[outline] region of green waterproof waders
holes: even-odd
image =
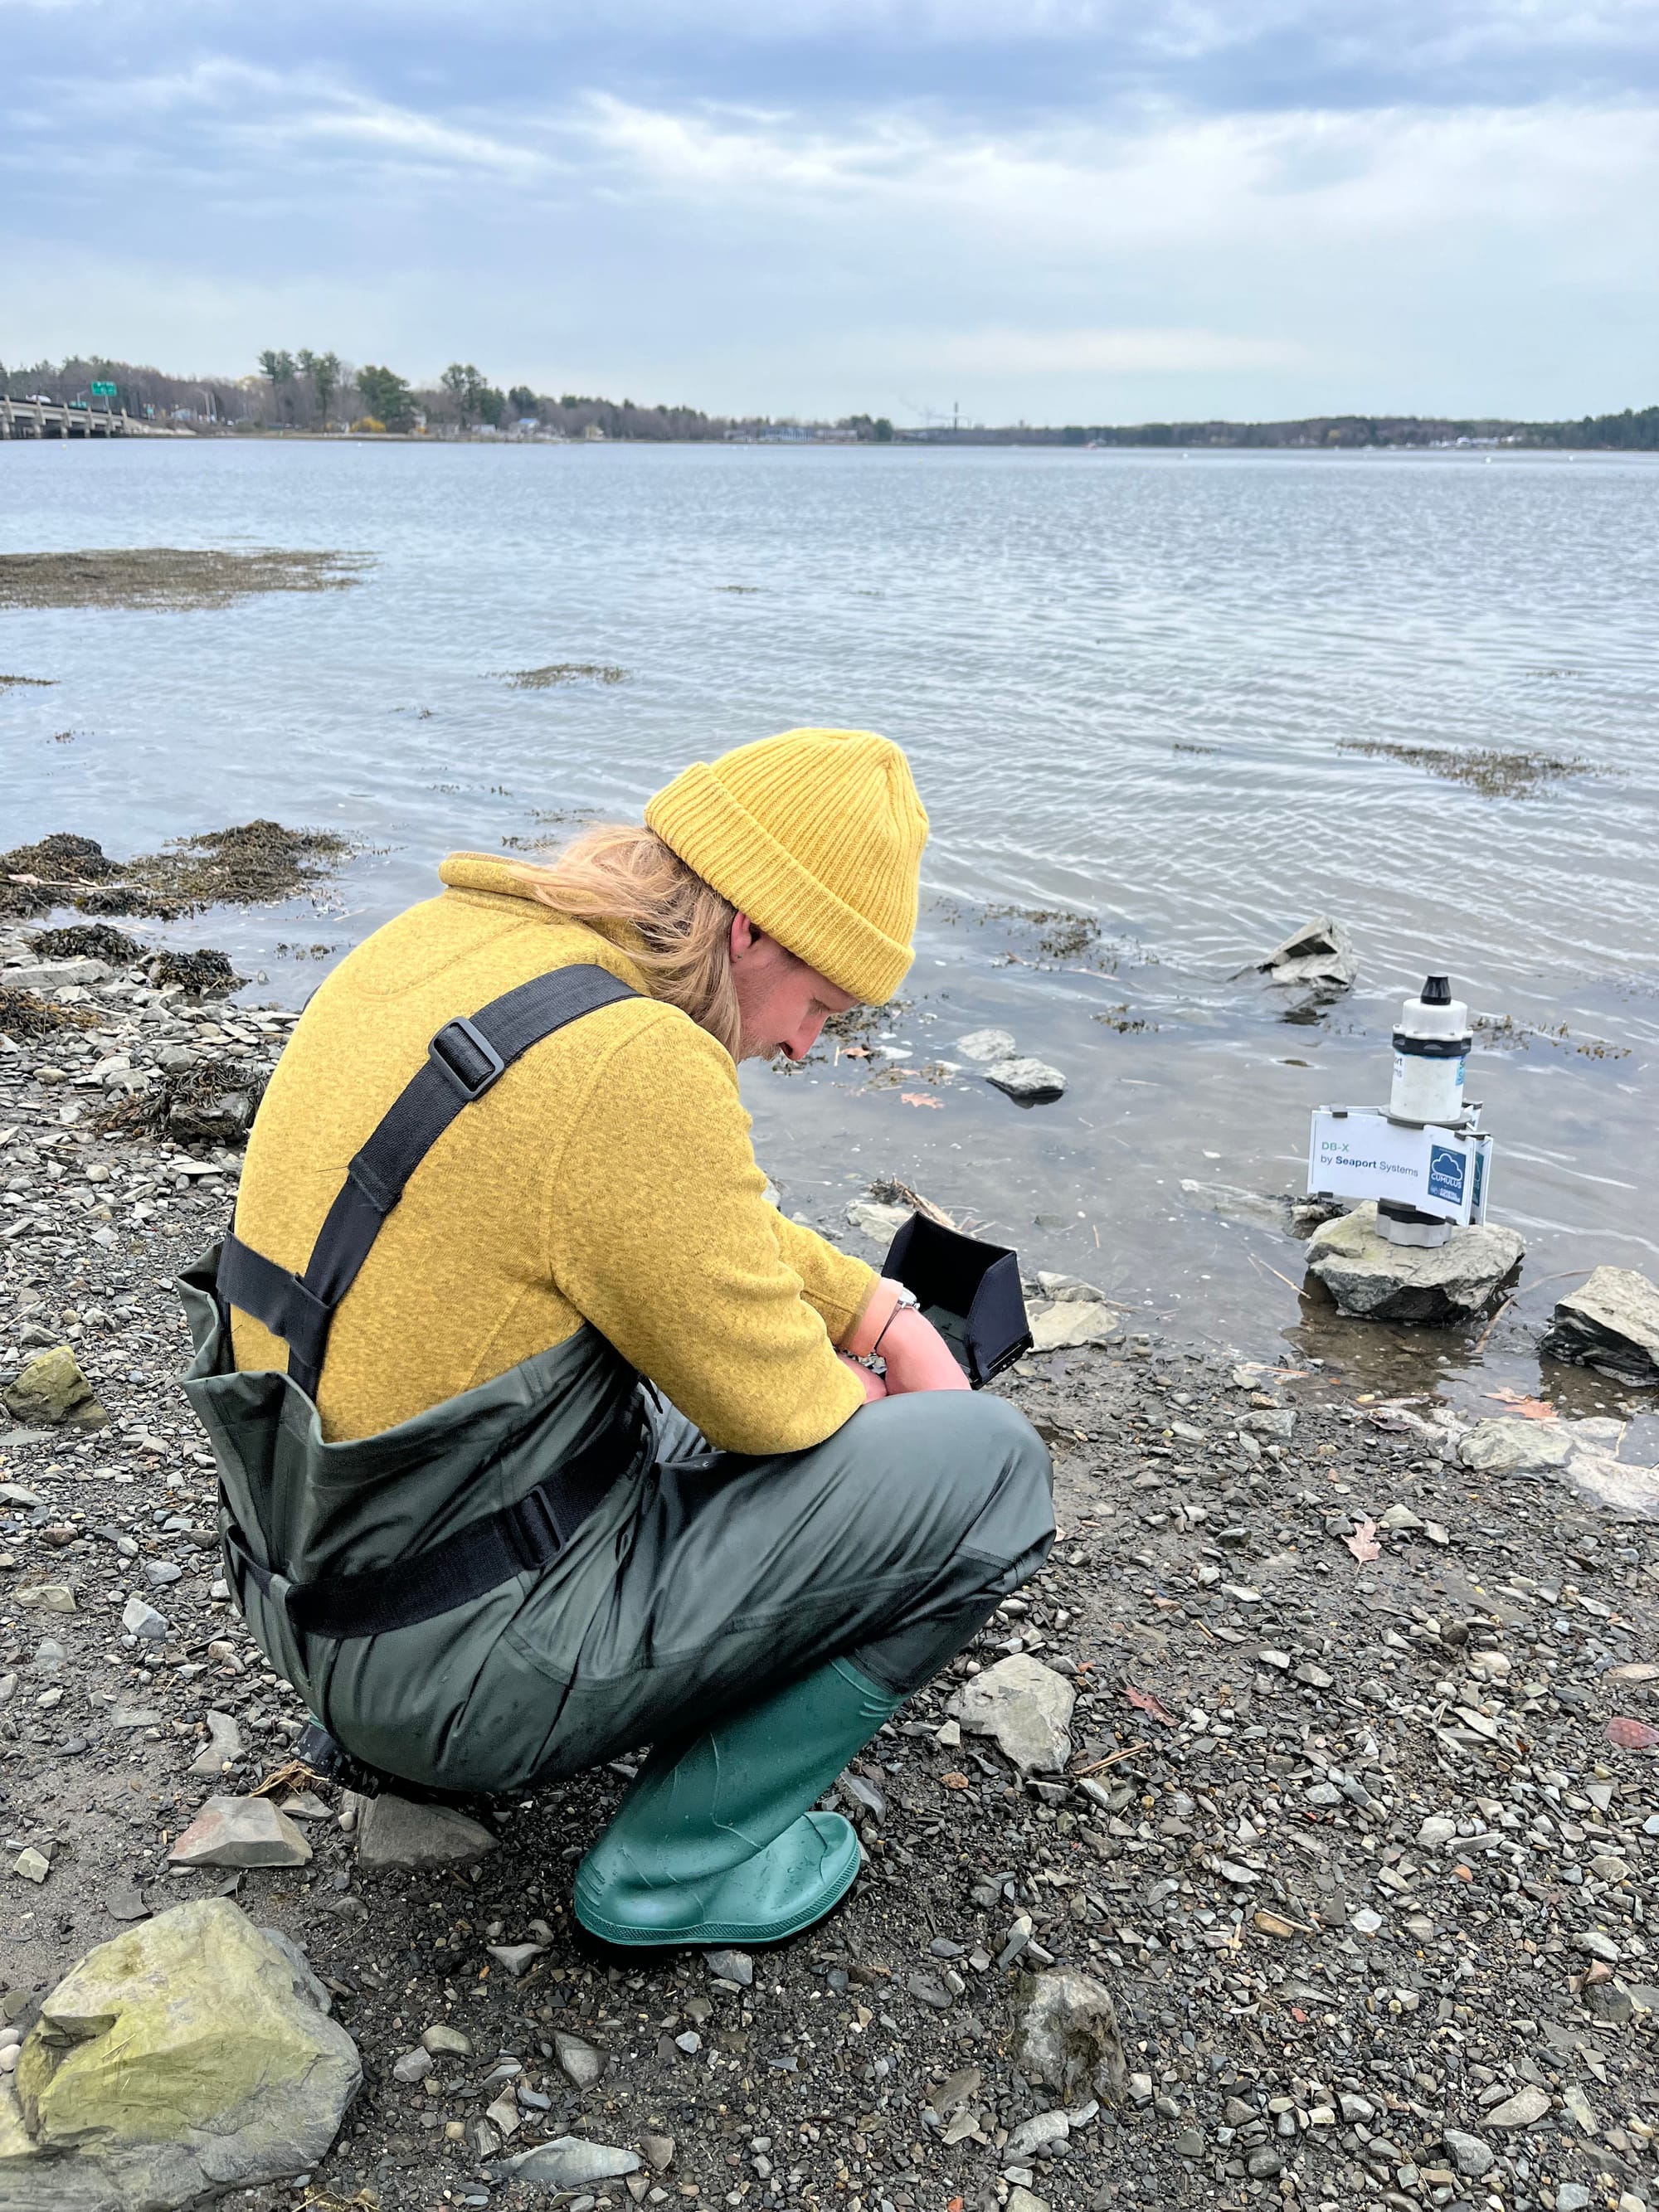
[[[1045,1556],[1053,1534],[1048,1455],[1025,1419],[1004,1401],[964,1392],[896,1397],[866,1407],[823,1443],[798,1454],[750,1458],[714,1450],[590,1327],[489,1382],[375,1437],[326,1443],[313,1399],[295,1375],[235,1369],[228,1307],[277,1316],[314,1388],[331,1311],[433,1137],[547,1027],[573,1018],[570,978],[600,975],[607,1000],[619,987],[604,971],[559,970],[526,1014],[526,986],[434,1039],[434,1055],[362,1150],[329,1220],[345,1219],[346,1239],[324,1235],[302,1279],[228,1239],[181,1282],[197,1352],[183,1385],[216,1450],[228,1578],[255,1639],[344,1749],[386,1774],[444,1791],[507,1793],[587,1768],[648,1743],[659,1748],[583,1870],[583,1894],[613,1942],[685,1942],[717,1922],[731,1941],[789,1932],[833,1904],[856,1871],[855,1844],[830,1815],[818,1850],[773,1851],[884,1716],[939,1669]],[[756,1701],[761,1686],[805,1699],[781,1729]],[[841,1659],[850,1669],[812,1689],[812,1678]]]

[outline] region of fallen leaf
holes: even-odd
[[[1495,1391],[1484,1395],[1490,1400],[1507,1405],[1520,1417],[1534,1420],[1548,1421],[1559,1419],[1557,1409],[1548,1401],[1529,1396],[1504,1386]]]
[[[1377,1523],[1372,1519],[1362,1519],[1358,1524],[1354,1533],[1342,1540],[1358,1561],[1363,1564],[1377,1560],[1381,1555],[1381,1548],[1376,1540]]]
[[[1173,1728],[1179,1725],[1177,1719],[1170,1713],[1153,1692],[1140,1688],[1132,1683],[1126,1683],[1124,1692],[1127,1701],[1133,1707],[1164,1726]]]
[[[1610,1719],[1605,1727],[1607,1739],[1617,1747],[1633,1751],[1650,1750],[1659,1747],[1659,1728],[1633,1717],[1620,1716]]]
[[[951,1790],[965,1790],[970,1786],[968,1777],[959,1772],[951,1771],[940,1777],[941,1786]]]
[[[901,1094],[902,1103],[912,1106],[942,1109],[942,1102],[928,1094],[906,1091]]]

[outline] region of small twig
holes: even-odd
[[[1146,1741],[1139,1741],[1120,1749],[1083,1769],[1074,1771],[1073,1778],[1081,1778],[1096,1773],[1137,1753],[1149,1750],[1152,1747]]]
[[[1473,1348],[1477,1354],[1483,1352],[1488,1340],[1504,1314],[1514,1303],[1516,1293],[1511,1293],[1502,1301]]]
[[[1259,1256],[1252,1253],[1249,1255],[1252,1264],[1273,1274],[1299,1297],[1301,1293],[1297,1286],[1275,1267],[1260,1260]]]

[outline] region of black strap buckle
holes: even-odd
[[[428,1057],[466,1103],[471,1103],[488,1091],[505,1072],[506,1061],[471,1019],[462,1017],[447,1023],[430,1039]]]
[[[510,1544],[524,1571],[535,1571],[549,1564],[563,1547],[544,1485],[538,1486],[527,1493],[510,1512],[507,1522]]]

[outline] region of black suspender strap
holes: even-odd
[[[370,1637],[423,1622],[460,1607],[526,1571],[536,1571],[552,1560],[629,1463],[641,1437],[637,1427],[631,1443],[608,1435],[562,1463],[556,1473],[514,1504],[474,1522],[440,1544],[398,1561],[396,1567],[287,1584],[281,1594],[295,1629],[336,1639]],[[233,1564],[269,1595],[276,1577],[256,1559],[234,1521],[226,1534]]]
[[[358,1276],[383,1223],[398,1202],[413,1171],[464,1109],[485,1094],[525,1051],[575,1019],[637,994],[597,964],[556,969],[497,998],[473,1017],[451,1020],[433,1036],[426,1060],[349,1164],[345,1181],[321,1227],[303,1277],[277,1267],[232,1234],[224,1240],[217,1277],[221,1299],[251,1315],[289,1346],[289,1376],[315,1401],[333,1315]]]

